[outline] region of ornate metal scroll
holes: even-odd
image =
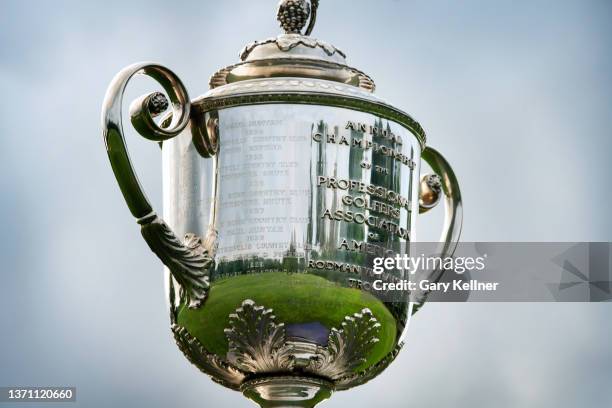
[[[345,318],[340,330],[333,328],[329,334],[328,345],[325,347],[307,342],[287,339],[284,324],[276,322],[272,309],[266,309],[262,306],[258,306],[251,300],[245,300],[235,313],[230,315],[230,328],[224,329],[229,343],[228,361],[242,370],[254,374],[267,373],[302,372],[333,380],[352,374],[357,367],[365,361],[365,357],[371,348],[378,340],[377,335],[380,325],[370,310],[366,309]]]
[[[366,361],[366,356],[373,344],[380,340],[376,337],[380,325],[369,309],[363,309],[361,313],[356,313],[351,316],[346,316],[344,321],[340,330],[333,328],[330,333],[327,347],[319,354],[311,360],[311,364],[307,368],[307,370],[317,374],[328,378],[337,379],[351,373],[361,364]]]
[[[142,224],[141,231],[142,235],[151,249],[168,268],[181,287],[188,307],[193,308],[199,308],[205,299],[210,286],[209,281],[209,271],[214,263],[211,252],[202,244],[202,239],[194,234],[186,234],[185,239],[182,243],[163,220],[155,215],[155,220]]]
[[[236,313],[230,315],[231,327],[225,331],[230,341],[230,351],[226,360],[207,351],[203,345],[183,327],[175,324],[171,327],[177,344],[188,360],[216,382],[231,389],[238,390],[247,382],[259,378],[258,373],[266,373],[276,378],[280,375],[314,378],[328,378],[336,390],[345,390],[362,384],[374,378],[393,362],[403,345],[398,345],[379,362],[363,371],[355,372],[354,368],[363,362],[363,356],[368,350],[366,345],[373,345],[377,340],[374,335],[380,325],[367,309],[346,318],[341,330],[332,329],[327,347],[300,341],[287,339],[283,323],[277,323],[272,311],[256,304],[250,300],[246,300]]]
[[[171,229],[155,213],[139,182],[129,157],[123,131],[121,110],[125,88],[132,77],[137,74],[145,74],[156,80],[164,89],[170,98],[170,103],[163,94],[156,92],[144,95],[132,103],[130,107],[131,122],[136,130],[145,138],[160,142],[175,137],[185,129],[190,122],[191,104],[186,89],[178,77],[171,71],[161,65],[150,63],[138,63],[127,67],[117,74],[108,88],[103,105],[102,118],[103,135],[108,155],[116,178],[128,207],[141,226],[142,234],[151,249],[169,269],[174,277],[181,286],[188,305],[192,308],[199,307],[205,298],[209,287],[208,276],[212,263],[212,245],[206,245],[197,237],[188,234],[184,242],[180,241]],[[159,127],[153,118],[163,112],[170,104],[173,108],[173,115],[167,127]]]
[[[172,328],[175,340],[180,349],[190,362],[200,369],[204,373],[210,376],[216,382],[231,389],[238,390],[240,385],[247,375],[238,368],[206,350],[197,339],[190,334],[185,328],[174,324]]]
[[[284,324],[276,324],[272,309],[266,309],[262,306],[258,306],[250,299],[244,301],[234,314],[230,314],[230,328],[224,330],[229,343],[228,360],[245,371],[256,373],[272,372],[292,369],[292,361],[291,350],[287,347]]]

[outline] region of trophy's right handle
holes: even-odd
[[[446,159],[436,150],[428,146],[422,153],[422,159],[429,164],[435,174],[424,175],[421,180],[419,205],[420,207],[420,214],[426,212],[437,204],[440,197],[440,193],[443,193],[445,201],[445,216],[443,228],[440,240],[443,245],[440,252],[442,256],[452,256],[460,238],[463,218],[462,203],[462,199],[458,180],[452,168]]]
[[[166,223],[156,214],[141,186],[129,157],[123,131],[121,110],[124,92],[129,81],[135,74],[144,74],[156,80],[164,89],[169,96],[173,111],[172,118],[167,127],[158,127],[153,118],[168,108],[168,101],[164,95],[158,92],[145,95],[134,101],[130,107],[131,122],[136,130],[145,138],[159,142],[173,138],[182,132],[189,125],[191,105],[188,94],[180,79],[170,70],[160,65],[146,62],[134,64],[125,68],[116,75],[109,86],[103,103],[102,116],[103,137],[114,174],[130,211],[141,226],[141,233],[151,249],[169,269],[175,279],[181,286],[189,308],[198,308],[206,298],[209,287],[209,271],[213,264],[212,254],[215,237],[212,231],[205,241],[193,234],[186,234],[184,241],[180,240]]]
[[[459,241],[462,227],[463,218],[462,199],[458,180],[451,166],[441,153],[428,146],[422,153],[422,159],[429,164],[434,173],[423,175],[421,179],[419,198],[419,213],[425,213],[437,205],[442,195],[444,196],[445,208],[445,218],[439,246],[436,255],[443,259],[453,255]],[[424,302],[429,292],[418,291],[410,296],[412,301],[419,305]],[[436,282],[441,278],[445,270],[441,268],[430,272],[426,278],[431,281]]]

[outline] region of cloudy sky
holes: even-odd
[[[0,17],[0,192],[0,279],[0,385],[76,385],[79,407],[137,406],[169,407],[249,406],[241,395],[220,388],[192,367],[174,346],[168,326],[160,263],[148,250],[116,187],[102,143],[99,113],[106,86],[117,71],[134,61],[151,60],[165,64],[179,75],[194,97],[206,91],[210,73],[238,60],[238,52],[246,42],[276,35],[275,0],[173,1],[7,1],[3,2]],[[427,131],[429,144],[444,152],[460,178],[465,199],[464,241],[612,241],[612,164],[612,3],[606,0],[544,1],[322,0],[314,36],[332,43],[347,53],[349,63],[374,77],[378,94],[415,116]],[[609,304],[430,304],[414,317],[403,352],[386,372],[368,385],[335,395],[325,406],[384,407],[600,407],[612,405],[611,309]],[[128,133],[130,149],[149,195],[160,209],[161,181],[159,148]],[[438,237],[440,211],[419,221],[417,237],[427,241]],[[152,88],[144,79],[131,87],[128,99]]]

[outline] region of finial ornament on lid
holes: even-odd
[[[310,35],[314,27],[319,0],[281,0],[278,5],[277,18],[286,34],[301,34],[302,29],[306,26],[306,23],[310,17],[309,23],[304,34],[306,36]]]

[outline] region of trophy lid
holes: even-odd
[[[374,81],[366,74],[347,65],[346,56],[341,50],[326,42],[310,37],[316,21],[316,17],[319,0],[281,0],[278,5],[277,18],[281,26],[285,32],[276,37],[261,41],[256,41],[247,45],[240,53],[240,62],[219,70],[210,78],[210,88],[214,88],[236,82],[258,78],[289,77],[316,78],[338,82],[358,87],[369,92],[373,92],[375,88]],[[305,26],[306,30],[301,34]]]

